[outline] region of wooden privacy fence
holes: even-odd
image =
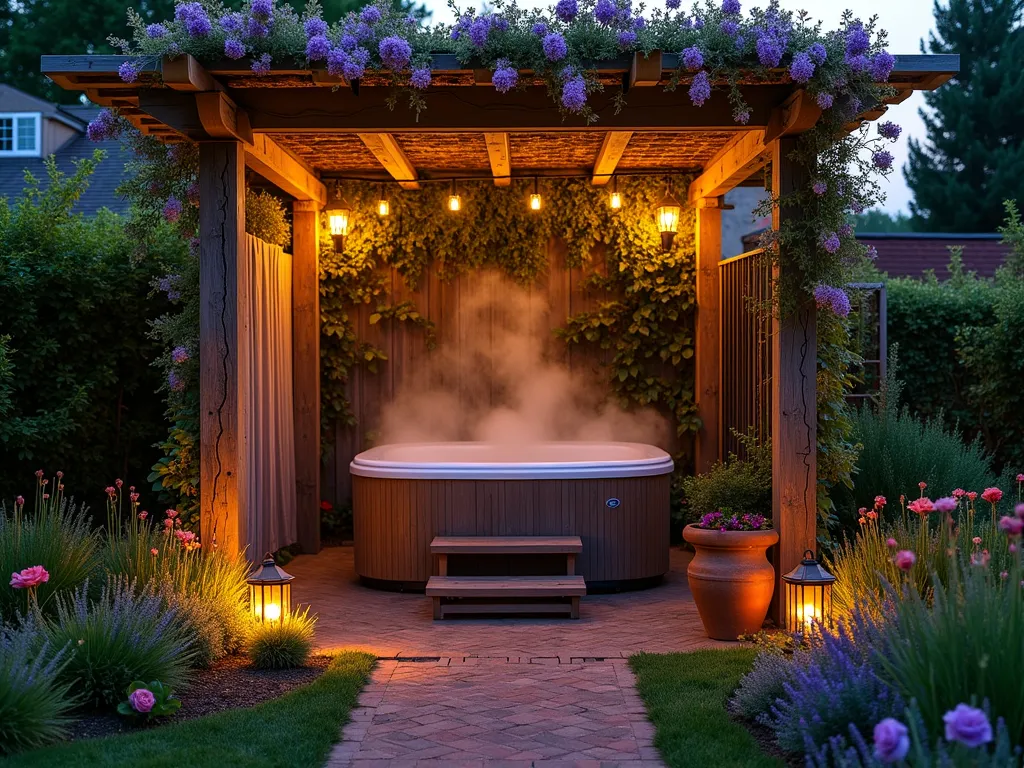
[[[758,249],[719,262],[720,307],[721,379],[719,390],[721,394],[719,433],[720,437],[720,458],[724,458],[731,452],[744,457],[745,452],[735,433],[752,433],[760,443],[769,440],[771,432],[772,320],[771,311],[772,267],[762,250]]]

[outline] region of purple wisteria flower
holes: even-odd
[[[689,89],[688,94],[693,105],[699,107],[703,105],[711,96],[711,84],[707,72],[702,70],[695,75]]]
[[[256,17],[266,21],[273,17],[273,0],[252,0],[250,8],[251,13]]]
[[[693,46],[683,50],[681,54],[684,66],[687,70],[695,71],[701,69],[704,63],[704,58],[700,48]]]
[[[342,74],[345,79],[349,81],[361,79],[365,72],[365,63],[354,55],[348,55],[344,63],[342,69]],[[361,51],[366,49],[356,49],[356,51]]]
[[[133,83],[137,81],[141,70],[140,65],[135,62],[127,61],[121,64],[118,70],[119,76],[124,83]]]
[[[557,33],[550,33],[543,38],[542,45],[543,52],[549,61],[558,61],[564,58],[567,54],[567,46],[564,37]]]
[[[868,49],[870,45],[870,40],[867,32],[859,20],[850,25],[846,33],[846,52],[848,56],[853,56],[865,53]]]
[[[800,52],[794,56],[793,60],[790,67],[790,75],[793,80],[798,83],[805,83],[809,81],[813,75],[816,67],[809,53],[805,52]]]
[[[770,68],[778,67],[780,63],[785,50],[783,42],[774,35],[764,32],[758,36],[755,47],[758,55],[759,61],[762,66]]]
[[[268,53],[263,53],[261,56],[253,60],[251,64],[251,71],[258,76],[263,76],[269,74],[271,69],[271,55]]]
[[[891,54],[883,50],[872,58],[869,65],[871,74],[874,81],[880,83],[887,82],[892,71],[895,65],[895,57]]]
[[[666,0],[666,7],[670,10],[677,10],[681,4],[681,0]]]
[[[854,233],[854,229],[852,225],[848,223],[845,223],[839,228],[838,233],[841,237],[852,237]]]
[[[360,16],[361,21],[367,24],[372,25],[378,23],[382,17],[381,12],[375,5],[369,5],[362,9]]]
[[[615,18],[617,10],[613,0],[597,0],[594,11],[595,19],[600,23],[606,25],[611,24]]]
[[[900,137],[902,130],[900,126],[890,121],[886,121],[878,124],[878,131],[879,135],[892,141],[896,141]]]
[[[870,61],[867,56],[861,54],[850,56],[846,56],[846,62],[853,73],[858,73],[866,71],[870,66]]]
[[[171,359],[176,364],[181,364],[188,361],[190,357],[187,347],[183,346],[176,346],[171,353]]]
[[[509,27],[509,23],[507,19],[503,17],[497,16],[492,16],[491,18],[494,28],[500,31],[506,31]]]
[[[165,25],[160,23],[156,23],[147,25],[145,32],[147,37],[151,39],[157,39],[162,38],[168,34],[168,31]]]
[[[184,24],[187,33],[192,37],[204,37],[212,31],[212,25],[206,11],[199,2],[189,2],[177,5],[174,18]]]
[[[413,69],[410,78],[410,84],[415,88],[422,90],[430,86],[432,77],[430,67],[419,67]]]
[[[743,50],[745,43],[745,38],[741,35],[737,35],[735,39],[735,46],[737,50]]]
[[[875,166],[877,168],[883,171],[887,171],[891,169],[894,161],[894,156],[886,150],[882,150],[872,154],[872,162]]]
[[[348,54],[340,48],[332,48],[327,55],[327,69],[328,73],[334,76],[342,76],[345,64],[349,61]]]
[[[813,184],[812,188],[815,194],[820,196],[825,194],[828,188],[826,183],[822,181],[818,181]]]
[[[833,232],[822,237],[821,242],[821,246],[827,253],[832,254],[836,253],[839,249],[841,245],[840,239],[837,233]]]
[[[832,94],[822,92],[818,94],[816,98],[816,102],[819,107],[824,110],[832,107],[834,103],[834,98]]]
[[[181,201],[177,198],[172,196],[167,199],[163,209],[163,215],[166,221],[171,222],[177,222],[180,218],[183,207]]]
[[[972,749],[992,741],[993,737],[992,728],[987,715],[981,710],[962,703],[955,708],[945,713],[943,719],[945,726],[945,737],[947,741],[961,743]]]
[[[227,58],[238,60],[246,55],[246,50],[245,46],[241,41],[231,38],[225,39],[224,48],[224,53]]]
[[[824,63],[827,57],[827,52],[824,46],[820,43],[814,43],[809,48],[807,52],[814,63],[819,66]]]
[[[693,29],[697,30],[704,29],[705,23],[703,19],[698,17],[694,17],[692,25]]]
[[[573,21],[578,13],[578,5],[577,0],[559,0],[555,8],[555,12],[558,19],[566,23]]]
[[[722,12],[726,14],[737,15],[741,13],[741,5],[739,0],[723,0],[722,7]]]
[[[181,297],[181,292],[175,288],[180,279],[179,275],[168,275],[156,281],[158,289],[166,294],[169,301],[178,301]]]
[[[850,300],[845,291],[837,287],[821,284],[816,287],[813,293],[816,306],[820,309],[830,309],[833,313],[839,317],[847,317],[851,310]]]
[[[87,135],[90,140],[96,142],[103,141],[116,136],[119,131],[119,124],[117,118],[110,109],[102,109],[94,120],[89,123],[87,127]]]
[[[326,36],[328,32],[328,25],[323,19],[314,17],[306,20],[304,24],[304,30],[307,38],[311,38],[319,36]]]
[[[751,116],[749,110],[744,109],[739,111],[735,112],[734,117],[734,121],[740,124],[744,125],[748,124]]]
[[[620,48],[627,49],[635,45],[637,41],[637,35],[634,31],[625,30],[619,32],[617,38],[617,43]]]
[[[366,42],[371,41],[374,37],[374,33],[372,27],[368,24],[364,22],[359,22],[353,29],[353,33],[352,33],[358,42]]]
[[[246,19],[246,35],[250,37],[259,39],[269,36],[270,32],[269,26],[255,17],[250,17]]]
[[[516,85],[518,81],[518,74],[517,70],[511,67],[507,59],[499,59],[496,63],[496,68],[492,76],[492,84],[499,93],[505,93],[513,89]]]
[[[727,19],[720,23],[720,28],[722,32],[731,37],[735,36],[739,32],[739,27],[738,23],[731,19]]]
[[[199,204],[200,196],[200,189],[198,181],[195,180],[190,183],[186,189],[186,198],[191,205],[196,206]]]
[[[378,47],[378,51],[384,66],[393,71],[401,71],[409,64],[412,54],[412,47],[406,40],[397,36],[388,36],[381,40]]]
[[[219,24],[224,31],[229,32],[237,32],[241,31],[244,25],[244,19],[242,15],[237,12],[226,13],[219,21]]]
[[[490,21],[485,17],[479,17],[474,19],[468,30],[469,37],[474,46],[481,48],[486,45],[491,26]]]
[[[353,35],[349,33],[343,33],[339,40],[339,45],[342,50],[348,52],[354,50],[358,45],[358,39]]]
[[[908,753],[910,748],[910,739],[907,727],[894,718],[886,718],[874,726],[873,737],[875,758],[884,763],[894,763],[902,761]]]
[[[185,390],[185,381],[176,373],[178,372],[172,370],[168,374],[168,386],[173,391],[179,392]]]
[[[306,48],[306,56],[311,61],[318,61],[325,60],[329,54],[331,49],[330,40],[324,35],[315,35],[309,38]]]
[[[561,101],[563,107],[571,112],[578,113],[583,109],[586,103],[586,86],[585,81],[582,75],[576,74],[571,77],[564,83]]]
[[[544,37],[548,32],[548,26],[543,22],[536,22],[532,27],[531,32],[536,36],[540,37]]]

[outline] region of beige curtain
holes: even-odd
[[[249,259],[249,382],[252,388],[246,429],[249,475],[247,479],[248,501],[248,558],[253,561],[297,540],[292,371],[292,317],[291,256],[278,247],[247,234],[247,251]]]

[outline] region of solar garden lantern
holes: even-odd
[[[247,579],[251,608],[255,621],[276,623],[289,615],[290,609],[290,582],[295,578],[277,566],[271,553],[267,553],[259,569]]]
[[[786,631],[803,633],[809,631],[815,623],[832,629],[832,587],[837,578],[828,572],[815,557],[813,550],[806,550],[800,564],[781,578],[785,585]]]
[[[665,196],[659,204],[656,213],[658,228],[661,235],[663,251],[668,252],[671,247],[678,228],[681,207],[678,201],[672,196],[670,192],[666,192]]]

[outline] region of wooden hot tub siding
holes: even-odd
[[[669,570],[669,526],[670,474],[645,477],[586,479],[478,480],[420,479],[387,479],[352,476],[356,574],[365,579],[422,586],[435,571],[429,547],[434,535],[580,535],[584,550],[577,560],[576,571],[589,582],[608,584],[658,578]],[[605,502],[613,497],[620,500],[620,506],[610,509]]]

